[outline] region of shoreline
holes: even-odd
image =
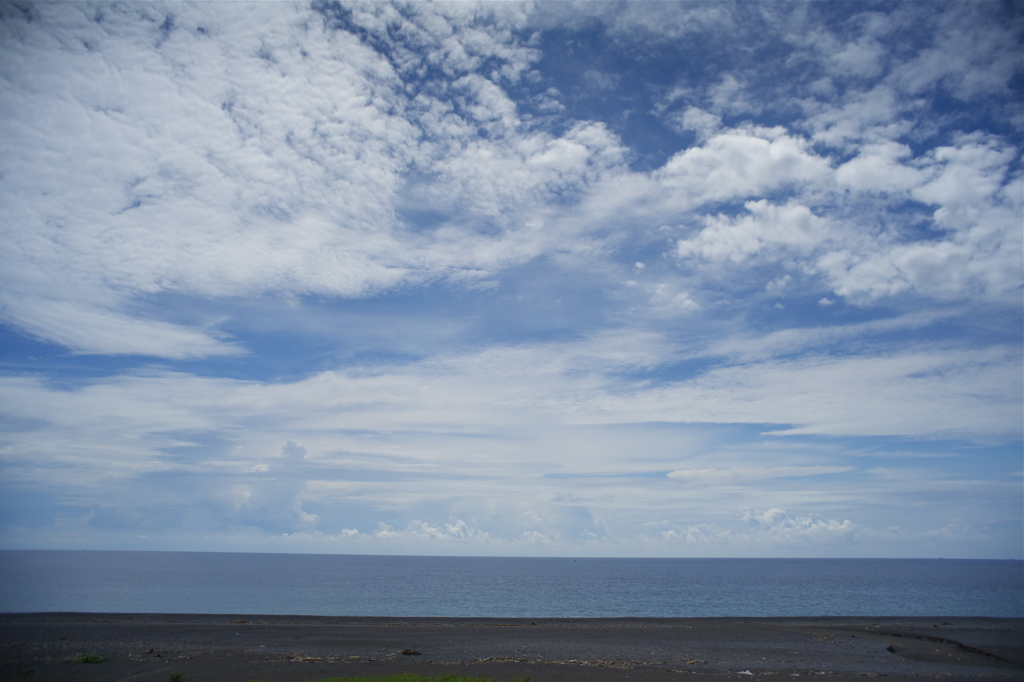
[[[183,680],[302,682],[330,677],[388,675],[405,671],[425,675],[455,674],[490,678],[497,682],[529,677],[534,681],[679,680],[680,676],[704,680],[800,678],[811,674],[839,681],[885,676],[888,681],[927,677],[946,679],[1021,679],[1024,675],[1024,618],[918,617],[641,618],[416,618],[198,614],[33,613],[0,615],[0,680],[168,680],[170,673],[181,673]],[[105,657],[98,665],[74,662],[84,653]]]

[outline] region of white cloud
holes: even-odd
[[[846,43],[842,48],[830,54],[829,59],[833,71],[842,74],[863,77],[872,77],[878,75],[882,69],[881,60],[886,52],[879,43],[869,38],[863,38],[855,42]]]
[[[417,519],[409,522],[403,530],[397,530],[392,526],[383,522],[379,523],[373,533],[375,538],[396,542],[403,542],[415,545],[419,543],[475,543],[485,544],[489,542],[490,538],[488,534],[460,519],[454,522],[435,525]]]
[[[805,183],[823,185],[833,176],[837,186],[863,193],[897,194],[937,206],[931,217],[933,233],[907,238],[914,231],[902,225],[920,219],[913,216],[862,211],[862,216],[837,209],[832,198],[818,190],[804,194],[810,205],[791,199],[783,206],[764,199],[746,201],[747,215],[716,214],[701,217],[702,230],[676,242],[675,254],[690,267],[699,267],[699,262],[740,264],[752,261],[760,265],[797,257],[804,274],[819,274],[834,293],[862,306],[884,297],[912,294],[944,299],[1008,300],[1018,292],[1023,275],[1018,257],[1022,239],[1019,228],[1022,200],[1014,190],[1020,181],[1009,175],[1009,153],[997,140],[976,134],[959,137],[954,145],[941,147],[914,159],[908,146],[888,141],[865,144],[858,155],[832,172],[824,159],[803,153],[768,155],[756,162],[753,154],[739,154],[734,162],[745,170],[719,178],[718,171],[733,168],[725,162],[733,157],[719,135],[704,147],[693,148],[672,159],[660,173],[668,177],[668,168],[701,167],[701,171],[687,171],[685,183],[673,178],[677,192],[695,191],[705,199],[743,196],[755,192],[766,193],[806,171]],[[763,162],[765,180],[758,180],[754,170]],[[766,150],[767,140],[759,140],[752,149]],[[952,233],[947,238],[935,238],[942,232]]]
[[[684,483],[707,485],[718,485],[724,483],[764,481],[768,479],[812,476],[841,473],[852,471],[854,467],[842,466],[786,466],[782,467],[738,467],[707,469],[684,469],[672,471],[667,474],[668,478]]]
[[[462,101],[462,105],[466,112],[479,124],[494,123],[507,130],[514,128],[518,122],[515,104],[507,96],[502,89],[489,80],[476,74],[469,74],[454,82],[452,86],[456,93],[467,93]]]
[[[681,112],[676,112],[668,117],[669,123],[682,130],[691,130],[697,133],[699,141],[706,142],[722,128],[722,121],[720,116],[714,114],[696,107],[691,106]]]
[[[593,13],[602,18],[612,36],[618,40],[664,43],[671,43],[687,36],[705,31],[723,29],[727,32],[735,29],[735,18],[725,8],[712,5],[685,3],[662,3],[646,6],[629,3],[622,5],[599,3],[583,3],[583,16]]]
[[[1018,330],[1024,190],[1018,164],[1019,28],[995,5],[957,5],[932,13],[904,3],[872,13],[811,12],[780,6],[445,4],[163,5],[47,4],[8,8],[0,25],[1,136],[8,142],[0,162],[0,317],[16,340],[0,388],[8,429],[1,449],[6,490],[47,499],[60,523],[32,538],[21,517],[4,532],[8,542],[111,542],[117,528],[131,527],[183,543],[275,542],[293,550],[564,553],[803,552],[885,541],[894,505],[908,519],[899,532],[919,543],[1006,538],[984,514],[1015,524],[1020,482],[997,471],[1020,436],[1021,364]],[[586,41],[549,43],[549,27],[590,37],[601,23],[609,59],[590,59]],[[964,476],[967,453],[992,459],[985,475]],[[931,470],[917,464],[935,446],[945,459]],[[864,472],[853,458],[871,455],[886,466]],[[60,345],[78,357],[20,338],[21,334]],[[950,508],[933,522],[936,500]]]
[[[41,21],[24,25],[25,39],[4,41],[8,56],[29,66],[7,74],[10,96],[4,131],[19,144],[4,160],[6,199],[17,221],[8,223],[6,277],[9,293],[46,279],[49,302],[7,307],[8,318],[54,341],[92,352],[137,352],[182,356],[176,346],[202,347],[186,330],[159,326],[178,342],[155,343],[144,322],[136,324],[141,334],[121,322],[131,297],[168,291],[206,295],[233,295],[285,288],[355,293],[403,278],[388,271],[399,263],[369,261],[358,254],[383,254],[397,243],[378,228],[392,224],[388,198],[396,189],[394,152],[410,148],[412,129],[405,121],[384,111],[392,103],[367,97],[375,88],[385,92],[396,84],[352,38],[320,36],[297,41],[303,20],[291,5],[256,5],[251,15],[212,5],[182,9],[171,37],[154,52],[137,13],[160,13],[156,7],[112,8],[99,23],[90,21],[85,5],[46,7]],[[61,307],[69,291],[80,308],[96,312],[72,327],[57,330],[40,309]],[[100,50],[79,55],[73,47],[78,39],[94,41]],[[34,37],[60,35],[62,49],[38,45]],[[316,71],[303,61],[302,51],[316,54]],[[308,93],[293,91],[303,77],[312,82]],[[272,63],[258,56],[264,47],[275,55]]]
[[[704,146],[687,149],[670,158],[656,176],[668,190],[681,193],[694,204],[749,196],[769,192],[783,187],[820,181],[829,170],[829,162],[807,150],[807,144],[799,138],[788,135],[780,128],[759,128],[750,130],[732,130],[715,135]]]
[[[872,78],[881,74],[889,51],[881,42],[894,30],[893,24],[899,25],[902,19],[898,10],[888,14],[874,13],[862,13],[849,18],[844,29],[857,31],[860,35],[847,41],[828,28],[806,22],[804,17],[794,20],[791,31],[784,36],[787,41],[800,48],[790,59],[795,60],[814,59],[828,74],[830,78],[842,79],[853,78]]]
[[[649,282],[638,282],[630,280],[633,284],[629,285],[640,292],[643,307],[645,315],[657,319],[670,319],[694,313],[702,308],[700,303],[694,299],[694,293],[685,288],[685,283],[666,279]]]
[[[928,177],[925,171],[898,163],[899,159],[911,156],[911,149],[905,145],[889,142],[864,146],[858,156],[839,167],[835,175],[837,183],[857,191],[866,191],[890,193],[898,193],[920,187]]]
[[[165,470],[267,475],[252,469],[254,460],[272,464],[270,473],[323,481],[337,480],[328,471],[384,469],[405,476],[431,476],[430,480],[389,481],[373,488],[357,482],[339,483],[335,493],[371,501],[377,496],[445,499],[489,490],[482,482],[499,475],[504,482],[489,484],[526,493],[538,476],[566,470],[615,471],[622,453],[635,450],[634,436],[622,442],[592,430],[586,438],[575,430],[585,425],[744,423],[781,425],[779,433],[963,438],[976,440],[1019,435],[1020,357],[1009,348],[933,350],[830,358],[822,355],[714,366],[692,378],[653,385],[622,378],[677,358],[664,336],[621,333],[606,335],[578,343],[498,349],[372,371],[324,372],[299,381],[273,384],[162,373],[117,377],[68,390],[48,386],[39,379],[6,377],[0,383],[0,395],[10,419],[35,426],[9,435],[5,457],[9,480],[29,480],[46,466],[50,480],[83,486]],[[777,477],[836,472],[849,465],[828,462],[750,463],[680,465],[679,461],[660,470],[713,470],[698,475]],[[230,444],[211,452],[196,450],[201,434],[219,434]],[[661,461],[671,454],[656,438],[649,446]],[[308,488],[298,487],[279,506],[283,510]],[[457,470],[469,478],[444,479],[444,473]],[[198,455],[178,455],[184,445]],[[315,458],[296,456],[302,451],[317,453]]]
[[[994,140],[966,135],[954,146],[936,148],[924,161],[927,171],[906,172],[877,159],[846,174],[842,172],[861,157],[840,168],[836,178],[860,189],[881,189],[881,180],[891,181],[893,189],[908,189],[915,199],[938,206],[933,215],[933,227],[951,234],[946,238],[911,242],[883,242],[857,250],[843,249],[822,255],[817,263],[836,293],[859,303],[910,291],[943,299],[973,298],[1005,301],[1018,294],[1024,276],[1019,257],[1022,246],[1020,180],[1008,177],[1010,155]],[[877,173],[877,183],[859,174],[869,166]]]
[[[795,327],[758,335],[738,334],[717,339],[703,351],[712,356],[726,358],[733,362],[743,363],[781,357],[823,353],[836,346],[843,347],[848,344],[863,348],[863,344],[876,335],[908,334],[955,317],[959,312],[955,310],[940,311],[918,311],[891,318],[845,325]],[[826,299],[827,302],[819,300],[819,305],[826,306],[835,303]]]
[[[176,359],[240,354],[244,351],[236,345],[223,339],[224,335],[122,313],[78,301],[61,301],[4,295],[0,299],[3,304],[0,317],[18,324],[31,335],[66,346],[75,353],[112,355],[129,354],[154,355]]]
[[[580,123],[558,138],[537,134],[505,141],[475,140],[457,154],[434,161],[435,180],[419,187],[413,196],[428,206],[449,211],[460,218],[436,234],[436,240],[429,253],[442,263],[470,259],[468,265],[490,267],[509,262],[521,262],[551,248],[565,237],[537,230],[537,221],[550,214],[549,205],[571,202],[614,171],[623,161],[624,151],[615,137],[602,124]],[[501,237],[488,236],[486,228],[493,224],[501,230]],[[468,240],[479,247],[468,252],[460,245]]]
[[[846,545],[863,533],[864,529],[849,519],[840,520],[824,517],[819,514],[794,514],[777,507],[771,507],[762,511],[751,509],[740,512],[736,523],[722,521],[715,523],[684,524],[663,522],[656,535],[648,536],[647,541],[648,546],[685,544],[699,547],[713,545],[712,552],[729,555],[735,546],[755,547],[755,551],[773,554],[777,551],[791,550],[795,547],[806,547],[819,551],[826,547],[838,544]]]
[[[765,290],[769,295],[776,296],[782,296],[792,283],[792,276],[788,274],[773,280],[766,285]]]
[[[910,93],[921,93],[939,84],[956,97],[966,101],[978,96],[1006,92],[1013,76],[1019,69],[1019,17],[1009,21],[1001,21],[988,12],[996,6],[975,8],[964,6],[953,6],[950,10],[927,17],[926,21],[934,27],[930,34],[934,37],[931,45],[894,69],[893,80]]]
[[[1007,348],[992,347],[983,351],[942,350],[846,357],[806,356],[793,361],[779,360],[713,369],[694,379],[651,388],[641,387],[631,393],[597,396],[580,411],[580,421],[606,423],[627,420],[775,424],[793,425],[778,432],[792,434],[940,436],[956,437],[970,433],[1019,434],[1020,356]]]
[[[724,77],[720,83],[709,89],[708,96],[712,110],[723,115],[732,116],[754,113],[761,107],[751,102],[745,91],[744,85],[734,76],[729,74]]]
[[[292,440],[287,440],[283,442],[278,450],[277,456],[282,458],[291,459],[302,459],[306,457],[308,452],[306,448],[302,443]]]
[[[961,518],[953,518],[947,525],[940,529],[927,532],[926,537],[939,538],[945,540],[956,538],[987,538],[987,535],[983,531],[973,527],[969,522]]]
[[[154,28],[164,16],[158,7],[112,8],[97,23],[82,6],[47,6],[34,24],[11,21],[4,54],[28,68],[4,71],[10,93],[3,131],[16,143],[3,161],[9,220],[4,271],[7,321],[41,338],[87,353],[147,354],[176,358],[239,352],[216,333],[168,319],[147,298],[166,294],[215,298],[279,293],[356,297],[437,280],[478,282],[544,254],[572,252],[605,259],[610,245],[636,238],[631,225],[652,220],[678,221],[700,206],[739,199],[754,202],[749,217],[706,216],[700,236],[678,242],[679,253],[738,262],[794,248],[805,254],[825,239],[821,192],[833,175],[831,162],[792,130],[747,125],[723,130],[718,115],[689,105],[676,123],[699,132],[700,145],[677,152],[653,174],[629,171],[630,152],[604,123],[580,120],[558,136],[521,123],[509,86],[523,81],[541,54],[517,32],[531,21],[525,7],[355,6],[325,19],[355,23],[390,48],[378,52],[346,30],[318,30],[324,18],[300,6],[269,4],[246,16],[214,4],[183,8],[166,37]],[[809,104],[812,140],[839,145],[869,141],[833,173],[837,185],[861,192],[903,192],[936,205],[935,225],[956,230],[1018,217],[1020,207],[996,200],[1009,157],[996,140],[966,139],[915,160],[895,137],[907,128],[892,117],[920,106],[901,98],[900,85],[884,82],[862,92],[853,88],[839,106]],[[1013,291],[1012,235],[974,235],[942,246],[894,244],[890,253],[850,239],[819,259],[820,270],[837,293],[859,302],[908,291],[945,298]],[[866,76],[878,67],[879,23],[859,18],[865,32],[836,56],[848,73]],[[714,111],[751,115],[755,91],[739,72],[724,76],[708,94]],[[659,295],[649,297],[652,315],[696,309],[701,293],[688,285],[672,307]],[[446,216],[439,225],[426,227],[406,222],[405,212],[419,209]],[[946,266],[957,271],[938,287],[933,273]],[[771,195],[798,192],[783,206]],[[1007,246],[974,248],[1001,238]],[[722,14],[696,20],[720,24]],[[73,323],[61,311],[77,307]],[[57,154],[63,164],[40,162]]]
[[[724,544],[732,539],[731,529],[724,529],[708,524],[704,524],[681,528],[674,528],[661,531],[661,535],[659,539],[665,542],[684,541],[689,544],[705,544],[713,542]]]
[[[867,91],[852,90],[837,104],[829,103],[818,107],[821,111],[808,118],[806,124],[812,131],[812,140],[841,148],[865,140],[872,143],[889,141],[909,132],[910,124],[899,116],[904,108],[912,109],[917,105],[912,101],[905,103],[889,85],[880,84]]]
[[[816,216],[805,206],[793,203],[782,206],[774,205],[765,200],[746,202],[745,206],[750,214],[737,218],[718,215],[705,218],[706,227],[694,238],[679,241],[676,246],[676,255],[681,258],[695,256],[710,260],[740,262],[755,254],[770,258],[769,252],[779,249],[812,250],[827,238],[825,222]]]
[[[244,14],[216,5],[185,7],[175,14],[174,29],[154,50],[143,15],[160,14],[158,7],[115,8],[93,23],[85,5],[41,8],[41,21],[19,25],[23,34],[4,43],[8,63],[25,63],[27,69],[4,72],[10,86],[4,133],[18,142],[3,164],[9,211],[5,269],[8,293],[48,280],[47,295],[32,306],[16,300],[5,308],[7,320],[49,340],[86,352],[139,353],[177,357],[234,350],[191,330],[159,321],[122,323],[135,297],[169,292],[202,296],[257,295],[267,291],[361,296],[408,282],[431,280],[527,260],[539,251],[528,228],[524,239],[484,238],[472,219],[454,232],[407,234],[395,211],[417,165],[441,172],[421,190],[425,196],[442,184],[466,189],[448,197],[487,218],[503,216],[536,193],[575,191],[606,163],[612,139],[594,124],[580,125],[560,141],[543,134],[520,135],[514,104],[492,78],[516,80],[537,52],[517,45],[508,30],[523,19],[516,9],[480,10],[497,23],[483,23],[470,12],[412,8],[405,19],[384,6],[355,18],[386,32],[382,22],[402,25],[405,36],[452,73],[448,101],[424,92],[410,102],[396,66],[346,32],[306,30],[320,21],[298,6],[263,4]],[[75,306],[96,312],[62,328],[40,309],[63,307],[68,291],[75,291]],[[525,156],[550,143],[548,164],[527,165]],[[497,136],[492,144],[470,145],[482,124]],[[471,71],[493,56],[498,73],[487,77]],[[168,341],[156,344],[148,329],[167,332]],[[97,51],[80,50],[78,40],[92,41]],[[573,150],[586,149],[589,158],[572,160]],[[477,242],[475,249],[463,248],[461,236]]]
[[[1000,141],[979,136],[967,136],[959,140],[956,146],[936,148],[930,155],[939,169],[937,177],[915,188],[912,193],[915,199],[940,206],[935,215],[935,224],[950,229],[964,229],[984,219],[992,209],[995,196],[1003,184],[1013,152],[1005,147]]]
[[[745,513],[742,519],[750,524],[749,535],[754,542],[770,541],[775,542],[810,542],[831,541],[848,538],[859,530],[857,525],[849,520],[823,519],[816,516],[792,516],[782,509],[774,508],[761,512],[752,510]]]

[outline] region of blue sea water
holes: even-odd
[[[430,617],[642,617],[945,616],[1024,617],[1024,561],[861,559],[609,559],[428,557],[161,552],[0,550],[0,612],[107,612]]]

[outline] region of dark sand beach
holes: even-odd
[[[426,675],[455,674],[493,678],[497,682],[529,676],[534,682],[585,680],[738,680],[825,679],[837,681],[881,677],[891,680],[950,679],[1024,679],[1024,619],[948,618],[478,619],[124,614],[0,614],[0,680],[169,680],[172,673],[181,673],[181,680],[292,682],[353,675],[366,676],[410,672]],[[83,653],[106,657],[102,663],[75,662]]]

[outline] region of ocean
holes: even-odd
[[[1024,562],[1004,560],[845,559],[646,559],[492,558],[161,552],[0,550],[0,612],[192,613],[197,614],[447,617],[659,617],[948,616],[1024,617]]]

